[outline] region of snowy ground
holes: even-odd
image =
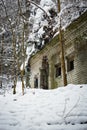
[[[18,83],[17,95],[12,95],[10,91],[6,93],[6,96],[0,95],[0,130],[87,130],[87,85],[68,85],[67,87],[63,87],[56,89],[52,90],[32,89],[26,89],[26,92],[24,96],[22,96],[20,88],[20,83]]]

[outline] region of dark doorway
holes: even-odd
[[[49,70],[49,66],[47,56],[44,56],[42,60],[42,67],[40,71],[40,82],[41,88],[46,89],[48,89],[48,80]]]
[[[38,77],[36,75],[34,78],[34,88],[38,88]]]

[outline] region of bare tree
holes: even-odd
[[[67,84],[66,70],[65,64],[64,51],[64,45],[63,34],[61,26],[61,16],[58,18],[60,19],[59,32],[59,39],[61,51],[61,66],[62,70],[63,82],[64,86],[68,85]],[[58,13],[60,13],[61,9],[60,4],[60,0],[58,0]]]
[[[15,0],[16,6],[17,4],[15,18],[13,20],[12,18],[12,14],[10,14],[9,9],[7,7],[6,2],[5,4],[6,1],[1,0],[2,6],[4,10],[4,14],[5,12],[4,16],[6,20],[7,20],[5,24],[8,24],[9,29],[11,33],[12,43],[13,58],[14,58],[13,62],[12,66],[13,65],[11,69],[13,69],[12,72],[13,72],[13,76],[12,77],[14,81],[13,94],[17,93],[16,92],[16,86],[17,80],[17,76],[21,74],[22,86],[22,92],[24,95],[24,73],[25,65],[26,51],[27,45],[24,44],[26,44],[25,42],[27,39],[27,34],[28,36],[26,29],[26,25],[28,28],[28,21],[24,14],[23,5],[22,7],[23,3],[19,3],[22,1],[17,0],[16,2]],[[23,68],[21,72],[20,68],[21,64],[23,64]],[[12,13],[13,11],[14,13],[15,9],[14,7]]]

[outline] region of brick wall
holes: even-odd
[[[67,79],[68,83],[78,84],[82,84],[87,83],[87,38],[87,11],[85,14],[80,17],[80,18],[75,21],[68,27],[64,33],[64,37],[65,49],[64,47],[66,68]],[[63,86],[62,76],[55,77],[55,66],[57,63],[61,63],[61,53],[60,49],[58,36],[57,36],[51,40],[50,43],[46,44],[42,49],[43,50],[38,51],[34,56],[32,56],[30,61],[31,67],[31,75],[30,79],[31,87],[34,87],[34,78],[36,74],[38,78],[38,86],[40,89],[40,71],[42,64],[42,59],[45,54],[48,58],[49,66],[49,89],[58,87]],[[73,70],[68,72],[67,59],[69,57],[70,57],[73,56],[74,58],[74,68]]]

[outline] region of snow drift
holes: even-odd
[[[26,89],[25,95],[23,96],[22,97],[21,90],[21,85],[19,82],[17,88],[17,93],[16,95],[12,95],[10,90],[6,95],[5,97],[1,95],[0,96],[0,130],[87,130],[87,85],[75,85],[69,84],[69,85],[65,87],[61,87],[57,89],[52,90],[32,89]]]

